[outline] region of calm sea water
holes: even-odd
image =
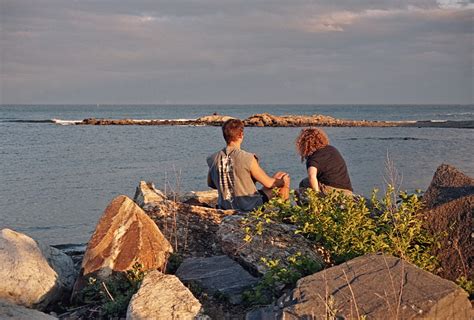
[[[274,114],[322,114],[340,118],[378,120],[474,120],[474,106],[366,106],[362,105],[346,106],[274,105],[238,106],[156,106],[111,106],[48,106],[44,105],[12,106],[2,105],[0,109],[0,228],[9,227],[51,244],[82,243],[87,242],[103,210],[114,197],[120,194],[132,196],[140,179],[151,181],[159,188],[177,189],[181,191],[206,189],[207,156],[224,145],[219,127],[104,126],[63,126],[51,123],[27,122],[47,119],[80,120],[88,117],[150,119],[195,118],[215,112],[243,118],[256,113],[267,112]],[[331,142],[340,150],[347,162],[355,191],[367,196],[374,187],[384,190],[385,161],[388,154],[402,177],[402,188],[409,190],[426,189],[438,165],[448,162],[474,177],[474,163],[472,159],[474,130],[466,129],[434,128],[326,128]],[[262,167],[270,174],[278,170],[288,171],[292,177],[292,186],[296,187],[305,174],[305,168],[295,152],[294,141],[300,128],[247,128],[243,148],[259,155]]]

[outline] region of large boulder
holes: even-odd
[[[437,169],[430,184],[423,197],[424,200],[428,208],[433,208],[439,205],[447,203],[450,201],[458,199],[466,196],[470,196],[474,195],[474,179],[466,175],[454,167],[447,164],[442,164]]]
[[[474,210],[474,180],[453,167],[445,164],[439,167],[434,175],[433,179],[423,198],[428,209],[425,213],[425,223],[426,227],[435,237],[439,237],[440,246],[434,249],[433,254],[437,257],[440,264],[440,269],[436,273],[444,278],[454,281],[462,276],[468,279],[474,279],[474,259],[473,226],[472,218]]]
[[[194,319],[199,313],[201,308],[201,304],[193,295],[180,281],[176,276],[163,274],[158,271],[152,271],[145,276],[138,292],[132,298],[128,307],[126,319],[161,319],[165,320],[170,319]]]
[[[33,309],[29,309],[0,299],[0,319],[7,320],[11,319],[12,320],[29,320],[33,319],[38,320],[53,320],[57,318],[39,311]]]
[[[472,310],[466,292],[453,283],[418,268],[403,260],[390,256],[372,254],[353,259],[347,262],[303,278],[298,281],[297,286],[293,291],[280,298],[278,303],[279,311],[275,312],[270,308],[260,314],[260,320],[266,316],[288,319],[316,319],[337,318],[350,319],[364,316],[368,319],[472,319]]]
[[[328,261],[326,257],[329,257],[322,247],[318,247],[300,235],[295,233],[295,227],[287,224],[269,224],[265,226],[261,235],[255,235],[252,240],[248,242],[244,240],[245,236],[245,216],[230,216],[225,218],[219,227],[217,234],[218,239],[224,253],[232,257],[248,268],[260,274],[265,274],[268,270],[268,266],[262,261],[262,257],[268,260],[279,260],[281,266],[288,265],[288,258],[299,253],[303,256],[318,262],[323,266]]]
[[[135,200],[144,208],[146,212],[156,223],[162,231],[165,236],[175,247],[179,253],[186,257],[191,256],[210,256],[217,255],[222,253],[217,243],[216,233],[219,225],[226,216],[238,213],[233,210],[222,210],[192,205],[167,199],[161,191],[155,189],[151,183],[141,182],[135,196]],[[149,199],[148,201],[139,201],[144,198]]]
[[[185,283],[189,283],[196,284],[206,292],[210,294],[219,294],[227,298],[227,300],[233,304],[239,304],[242,300],[242,293],[247,289],[257,283],[258,279],[252,276],[237,263],[225,255],[220,256],[191,258],[185,259],[176,272],[176,276]]]
[[[2,229],[0,232],[0,277],[2,280],[0,283],[0,298],[20,305],[42,309],[50,303],[57,300],[68,293],[72,288],[76,275],[73,262],[71,258],[57,249],[36,241],[25,235],[9,229]]]
[[[84,276],[95,272],[100,277],[106,277],[113,271],[124,271],[132,269],[134,263],[140,263],[144,270],[159,269],[163,270],[167,262],[167,257],[174,250],[156,225],[139,206],[128,197],[121,195],[111,201],[98,223],[94,233],[89,242],[84,257],[82,265],[82,269]]]

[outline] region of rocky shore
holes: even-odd
[[[167,195],[147,182],[141,181],[133,198],[121,195],[112,200],[104,211],[82,257],[79,248],[58,250],[8,228],[0,231],[0,312],[0,319],[88,319],[92,318],[161,319],[350,319],[354,318],[383,319],[472,319],[474,315],[468,293],[453,282],[463,276],[471,281],[474,277],[474,247],[472,243],[472,215],[474,211],[474,180],[449,165],[440,165],[424,197],[426,206],[422,215],[425,227],[435,234],[445,234],[435,253],[441,267],[432,274],[400,258],[381,254],[366,254],[335,266],[326,250],[295,231],[294,225],[283,223],[269,225],[250,242],[246,241],[244,223],[248,217],[248,213],[215,209],[216,195],[215,191],[194,192],[183,195]],[[250,306],[244,303],[246,290],[256,286],[270,270],[267,261],[279,260],[284,268],[296,251],[312,259],[320,270],[301,278],[293,289],[284,291],[273,303],[262,306]]]
[[[474,128],[474,121],[383,121],[351,120],[339,119],[323,115],[286,115],[280,116],[264,113],[253,115],[243,120],[246,126],[251,127],[305,127],[310,126],[333,127],[426,127],[449,128]],[[158,125],[165,126],[175,126],[179,125],[194,126],[220,126],[231,117],[224,115],[209,115],[194,119],[177,119],[155,120],[114,119],[103,119],[89,118],[74,124],[79,125],[137,125],[154,126]]]

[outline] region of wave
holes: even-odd
[[[53,119],[40,120],[24,119],[9,119],[5,120],[0,120],[0,122],[15,123],[54,123]]]
[[[423,138],[405,137],[368,137],[364,138],[348,138],[343,140],[349,140],[353,141],[358,140],[369,140],[388,141],[398,140],[401,141],[411,141],[430,140],[428,139]]]
[[[74,125],[82,122],[82,120],[67,120],[55,119],[51,119],[52,122],[56,124],[63,125]]]

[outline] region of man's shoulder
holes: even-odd
[[[236,157],[239,157],[243,159],[248,161],[252,161],[254,158],[258,160],[258,156],[257,158],[256,154],[240,149],[238,150],[236,150]]]
[[[206,160],[209,166],[211,166],[216,160],[216,159],[221,151],[222,150],[215,152],[212,154],[208,156]]]

